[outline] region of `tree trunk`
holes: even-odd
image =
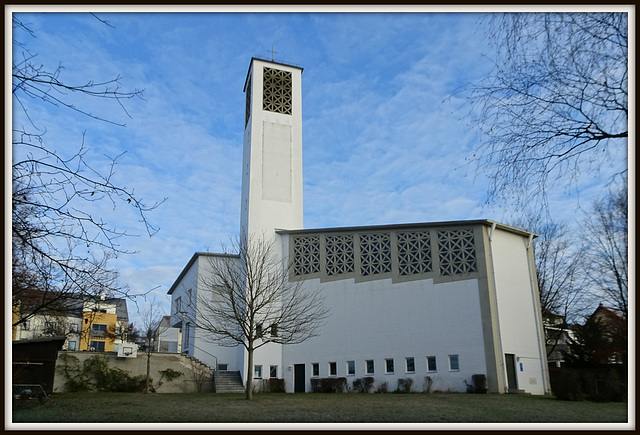
[[[149,391],[150,383],[150,365],[151,353],[147,351],[147,356],[146,375],[145,393],[146,395]]]
[[[248,353],[248,364],[247,368],[246,387],[246,400],[252,400],[253,378],[253,353],[254,351],[252,343],[250,343],[247,349]]]

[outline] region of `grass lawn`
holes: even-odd
[[[164,423],[177,422],[202,423],[380,423],[624,423],[628,420],[627,403],[605,403],[561,401],[549,396],[512,395],[434,394],[264,394],[255,394],[252,401],[246,401],[241,394],[161,394],[119,393],[64,393],[54,395],[42,405],[25,407],[24,402],[13,406],[13,423]]]

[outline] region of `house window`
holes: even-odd
[[[427,359],[427,371],[430,372],[436,372],[437,370],[436,361],[436,357],[434,356],[428,356]]]
[[[370,375],[374,374],[374,360],[366,360],[366,374]]]
[[[330,362],[329,365],[329,375],[332,376],[336,376],[337,374],[337,363],[335,362]]]
[[[114,346],[114,352],[118,352],[119,348],[119,343],[115,343]]]
[[[273,324],[275,325],[271,325],[271,333],[270,333],[272,337],[277,337],[278,335],[278,333],[277,324]]]
[[[185,325],[184,340],[184,344],[185,352],[188,353],[189,349],[188,349],[190,344],[189,339],[190,333],[190,329],[191,325],[192,324],[188,323]]]
[[[122,333],[122,326],[118,325],[117,327],[116,325],[115,333],[119,335],[120,334]]]
[[[26,321],[21,324],[21,329],[24,330],[29,330],[30,328],[30,321]]]
[[[319,376],[319,363],[312,363],[312,376],[317,377]]]
[[[278,366],[276,365],[271,365],[270,368],[270,378],[277,378],[277,372]]]
[[[105,351],[105,342],[103,341],[99,341],[95,340],[97,341],[91,341],[91,349],[92,351],[103,352]]]
[[[218,370],[223,371],[227,371],[228,369],[228,364],[224,364],[220,363],[222,364],[218,364]]]
[[[459,360],[458,355],[449,355],[449,367],[450,371],[459,371]]]
[[[181,297],[177,297],[173,302],[173,313],[178,313],[182,311],[181,306]]]
[[[391,359],[385,359],[385,373],[389,374],[393,374],[394,372],[394,361],[391,357]]]
[[[262,377],[262,365],[254,365],[254,378],[259,379],[263,378]]]
[[[68,344],[68,350],[71,351],[75,351],[77,348],[77,342],[75,341],[70,341]]]
[[[44,328],[46,332],[52,332],[56,329],[57,325],[56,322],[45,322],[45,326]]]
[[[347,375],[355,375],[355,361],[347,361]]]
[[[406,357],[405,362],[406,360],[406,372],[409,373],[415,373],[415,361],[413,357]]]
[[[263,333],[263,324],[261,323],[259,323],[256,328],[256,336],[258,337],[262,337]]]
[[[95,332],[106,332],[107,328],[107,325],[105,324],[93,324],[92,326],[92,330]]]
[[[71,324],[70,327],[70,332],[75,333],[77,333],[79,330],[79,325],[77,324]]]

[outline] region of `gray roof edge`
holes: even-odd
[[[531,235],[536,238],[538,235],[530,231],[514,227],[495,221],[488,219],[480,219],[476,220],[447,221],[431,222],[407,223],[362,226],[337,227],[310,229],[296,229],[294,230],[280,229],[275,230],[277,234],[295,234],[316,233],[339,232],[362,231],[372,231],[398,229],[406,228],[409,229],[415,228],[434,227],[466,226],[473,225],[482,225],[491,227],[495,224],[497,228],[527,237]]]
[[[179,283],[184,277],[188,271],[199,257],[216,257],[235,258],[239,258],[239,255],[235,254],[216,253],[196,251],[193,255],[174,282],[168,291],[167,294],[171,295]]]

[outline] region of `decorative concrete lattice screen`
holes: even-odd
[[[297,237],[293,239],[294,247],[294,271],[295,275],[307,275],[320,272],[320,236],[311,236],[309,237]]]
[[[389,233],[365,233],[359,235],[360,245],[360,261],[361,265],[360,270],[362,276],[366,276],[383,273],[391,272],[391,246]]]
[[[469,274],[478,273],[474,229],[426,229],[419,229],[339,233],[307,234],[293,235],[291,239],[291,253],[293,262],[292,275],[297,277],[306,279],[314,277],[329,280],[351,278],[362,280],[389,278],[398,281],[428,278],[451,280],[470,278]]]
[[[245,119],[245,128],[247,124],[250,117],[251,109],[250,107],[251,103],[251,78],[249,78],[247,83],[246,92],[246,98]]]
[[[326,255],[326,274],[331,276],[349,273],[354,271],[355,256],[354,251],[354,238],[352,233],[347,235],[329,235],[325,236]]]
[[[419,232],[401,232],[397,233],[398,267],[399,274],[403,276],[423,274],[432,271],[431,254],[430,235],[428,231],[423,231]]]
[[[292,76],[291,72],[283,71],[271,68],[264,67],[263,74],[263,110],[290,115],[292,114]]]
[[[476,271],[476,262],[474,238],[473,230],[450,230],[446,231],[437,231],[439,252],[440,272],[443,276],[474,272]]]

